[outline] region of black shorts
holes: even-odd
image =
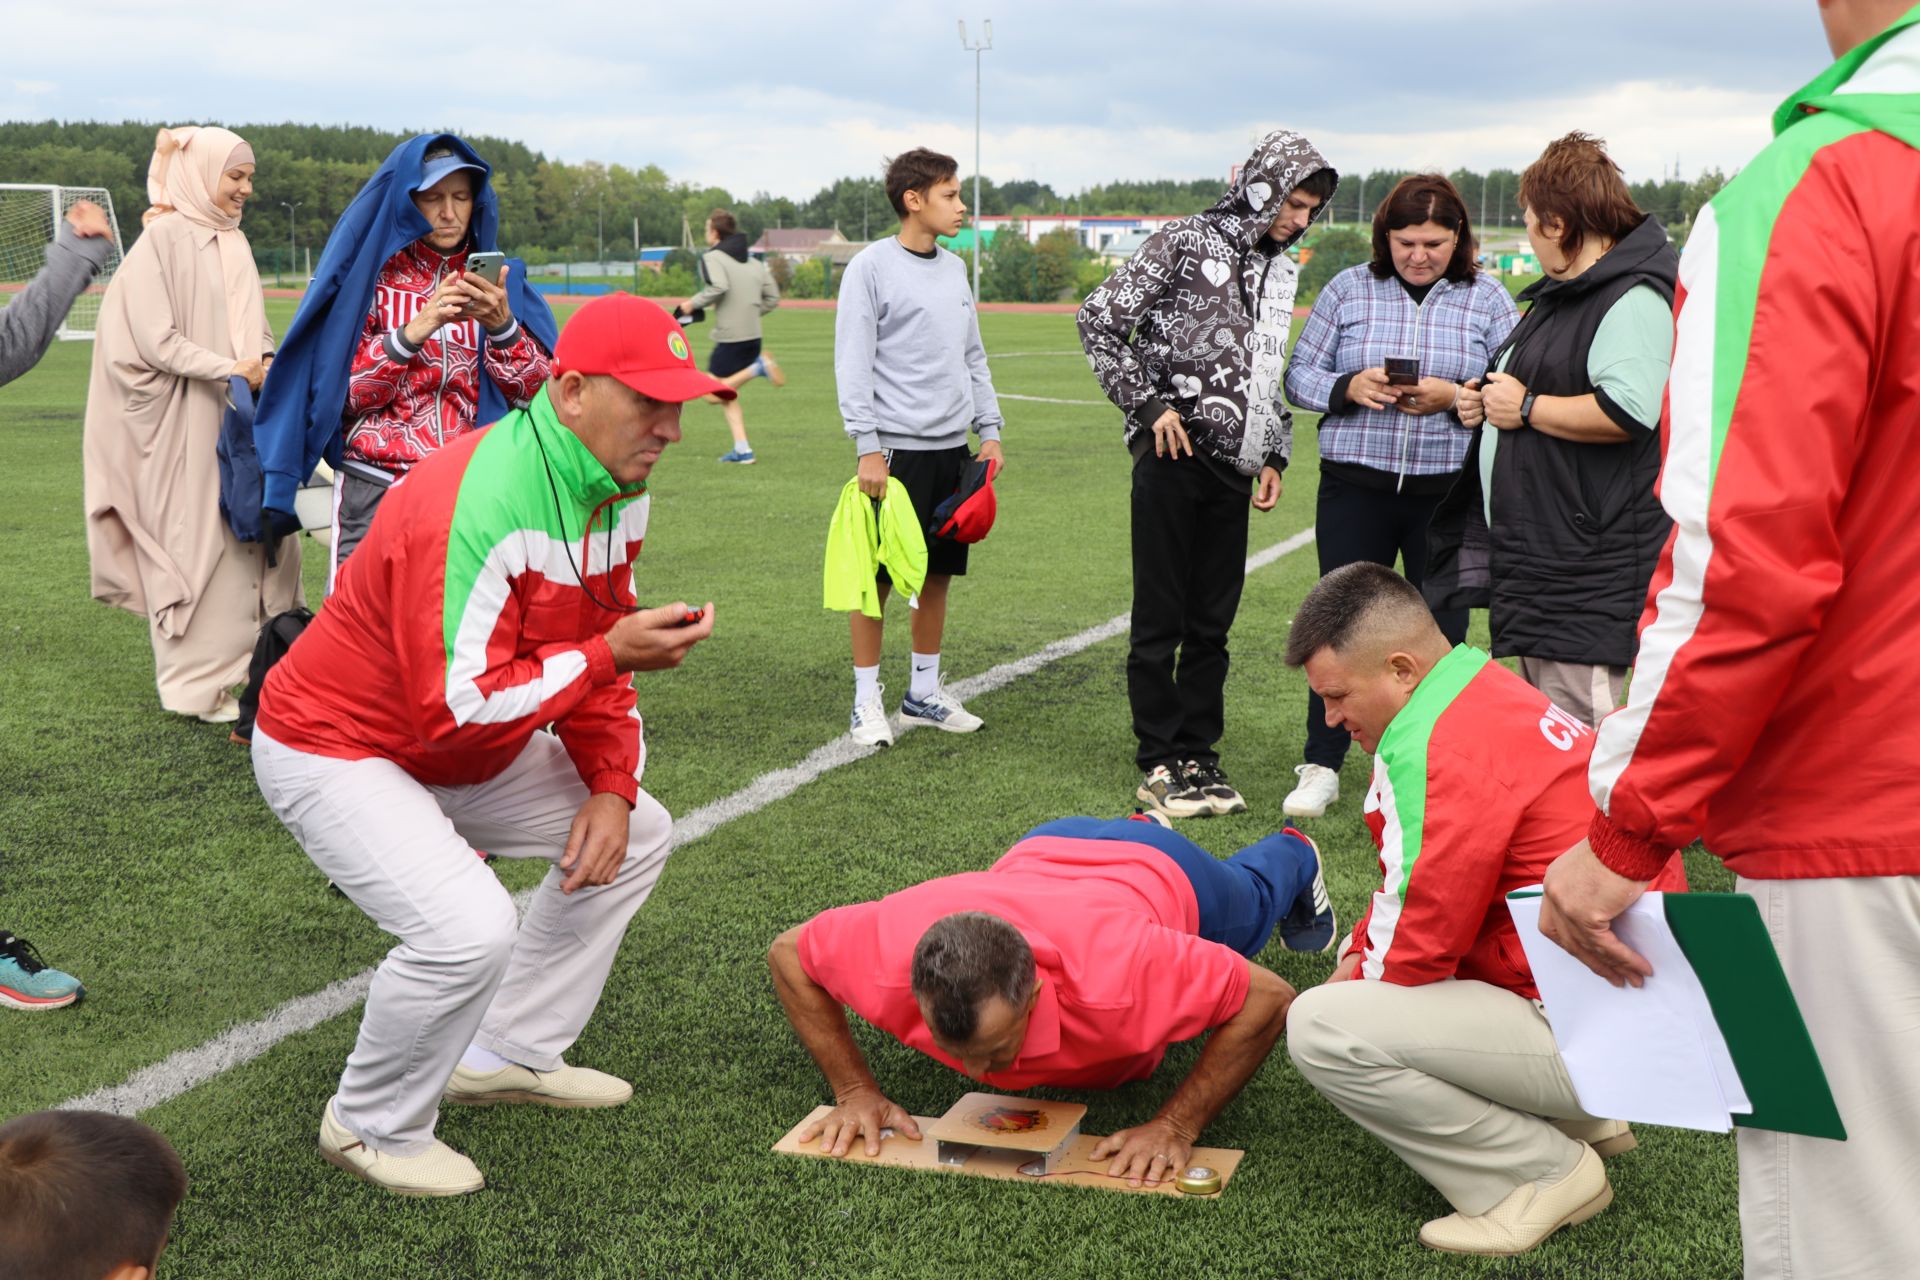
[[[761,353],[762,339],[732,342],[717,342],[712,349],[709,360],[708,371],[713,377],[724,378],[751,366]]]
[[[965,444],[949,448],[929,450],[896,449],[886,453],[891,477],[900,481],[906,491],[928,542],[928,575],[965,576],[970,545],[934,536],[930,528],[936,508],[956,491],[971,455]],[[886,570],[882,566],[877,575],[879,581],[889,582]]]

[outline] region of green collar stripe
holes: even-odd
[[[1420,851],[1427,803],[1428,753],[1430,742],[1441,717],[1490,660],[1485,652],[1459,644],[1429,672],[1383,734],[1377,755],[1385,768],[1394,803],[1401,844],[1400,873],[1396,892],[1403,904]]]
[[[579,560],[588,513],[620,492],[618,485],[577,436],[557,419],[543,387],[526,408],[513,411],[493,425],[475,447],[459,484],[447,541],[442,639],[451,665],[458,630],[495,549],[508,537],[533,532],[568,546]],[[640,499],[644,484],[634,496],[612,504],[595,519],[595,530],[605,529]],[[566,517],[555,507],[555,493]]]
[[[1776,138],[1709,203],[1718,236],[1714,273],[1714,339],[1709,497],[1734,416],[1748,358],[1761,282],[1779,215],[1821,149],[1866,130],[1880,130],[1920,146],[1920,113],[1910,95],[1836,94],[1895,34],[1920,23],[1920,6],[1916,6],[1879,35],[1846,54],[1782,104],[1772,118]]]

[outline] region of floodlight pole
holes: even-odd
[[[289,244],[290,248],[289,269],[297,274],[298,270],[296,236],[295,211],[305,202],[292,202],[280,201],[280,205],[288,210],[289,216]]]
[[[964,50],[974,52],[976,60],[976,146],[974,184],[972,255],[972,287],[976,303],[980,297],[980,263],[981,229],[980,225],[981,129],[981,53],[992,48],[991,19],[983,20],[983,41],[976,43],[969,39],[965,20],[959,21],[959,32]]]

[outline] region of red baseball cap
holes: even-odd
[[[738,396],[733,387],[697,369],[682,326],[657,303],[624,293],[612,293],[585,304],[564,327],[555,346],[552,373],[555,378],[566,372],[611,376],[641,394],[662,402],[681,403],[711,394],[730,401]]]
[[[995,520],[997,504],[992,481],[1000,465],[996,460],[974,458],[967,463],[957,490],[937,507],[932,522],[934,535],[962,543],[978,542],[987,536]]]

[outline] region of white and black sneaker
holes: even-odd
[[[1198,789],[1206,799],[1213,814],[1223,816],[1246,811],[1248,807],[1244,798],[1230,783],[1217,762],[1186,761],[1181,767],[1188,785]]]
[[[982,728],[983,720],[967,710],[960,701],[941,687],[923,699],[916,699],[910,693],[902,702],[899,713],[903,723],[915,723],[954,733],[970,733]]]
[[[1137,799],[1154,811],[1169,818],[1182,818],[1209,815],[1213,812],[1210,802],[1198,789],[1190,784],[1183,771],[1162,763],[1148,771],[1136,792]]]
[[[882,698],[884,685],[877,687],[875,695],[865,700],[856,702],[851,715],[850,732],[855,741],[863,745],[876,746],[892,746],[895,740],[894,732],[886,714]]]

